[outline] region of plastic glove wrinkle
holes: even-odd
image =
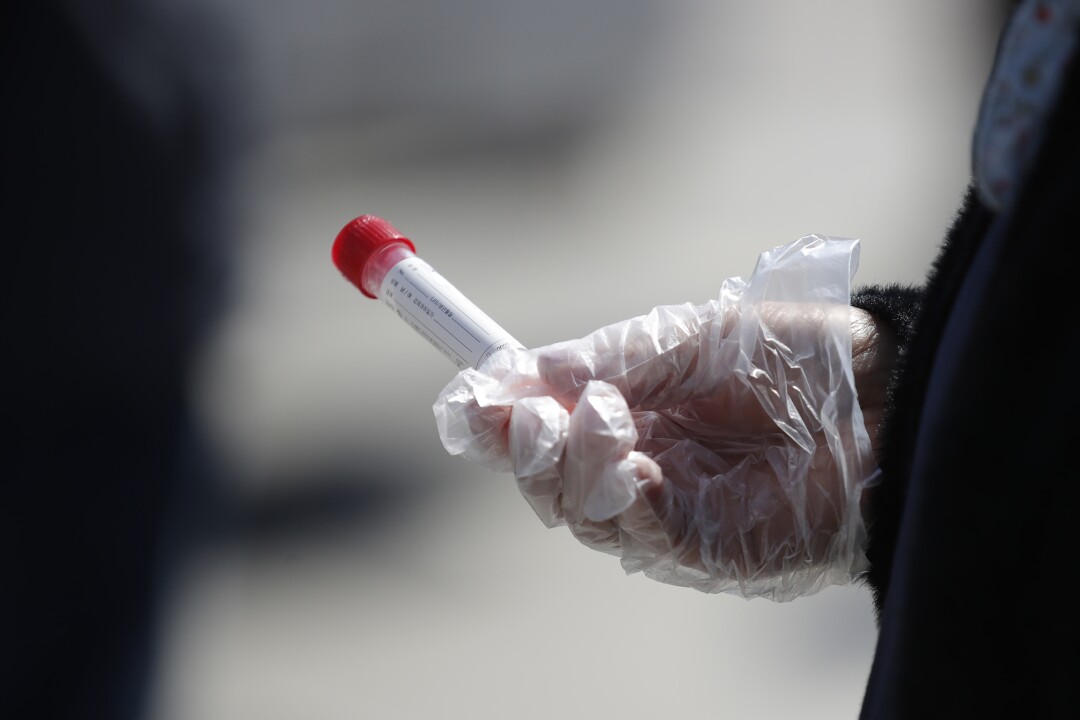
[[[858,253],[857,241],[809,237],[762,255],[749,282],[729,277],[714,302],[660,307],[643,316],[607,326],[583,338],[535,350],[496,355],[478,378],[465,372],[447,386],[434,407],[446,449],[487,464],[514,468],[521,491],[547,526],[565,523],[582,544],[619,556],[626,571],[708,592],[730,592],[785,601],[852,578],[865,566],[861,543],[866,535],[858,505],[863,486],[873,474],[872,452],[852,381],[852,320],[847,302]]]

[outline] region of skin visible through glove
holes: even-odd
[[[703,306],[670,306],[593,333],[585,339],[532,350],[533,370],[515,368],[469,379],[464,412],[472,439],[482,438],[488,457],[508,458],[523,494],[547,526],[565,525],[586,546],[620,556],[627,570],[667,573],[667,580],[708,589],[772,587],[768,578],[804,577],[805,568],[835,565],[840,540],[853,509],[850,480],[869,476],[889,379],[896,357],[896,339],[868,313],[839,304],[767,303],[752,311],[756,316],[718,316],[716,303]],[[833,372],[840,351],[851,351],[851,378],[845,381]],[[496,383],[496,404],[480,407],[474,394],[490,392],[487,382]],[[861,417],[870,443],[851,423]],[[856,409],[822,409],[822,401]],[[727,369],[742,365],[741,375]]]
[[[835,458],[822,438],[815,438],[817,448],[805,470],[806,493],[801,498],[803,508],[777,506],[781,499],[790,500],[794,495],[777,488],[779,481],[767,459],[758,460],[740,485],[720,485],[703,492],[699,477],[720,475],[768,445],[768,435],[776,433],[775,422],[756,405],[736,397],[726,397],[722,386],[711,398],[695,400],[679,409],[640,413],[636,419],[639,439],[632,459],[638,469],[639,501],[609,522],[589,526],[590,546],[600,537],[616,545],[630,541],[644,545],[636,554],[675,554],[680,565],[709,574],[724,566],[733,577],[751,577],[784,572],[790,564],[826,562],[832,539],[843,521],[844,493]],[[878,428],[884,412],[887,384],[896,361],[897,341],[891,331],[863,310],[850,308],[853,376],[865,427],[876,457]],[[769,322],[772,328],[792,324],[805,329],[826,322],[818,312],[781,307]],[[737,417],[747,441],[744,449],[732,445],[733,417]],[[681,450],[671,450],[672,439],[686,433],[691,426],[694,441]],[[806,537],[803,545],[776,552],[788,537]],[[723,439],[714,445],[709,441],[709,427],[723,428]],[[799,530],[793,525],[806,518],[811,526]],[[862,493],[861,502],[865,508],[869,492]]]
[[[791,398],[775,396],[775,378],[759,377],[759,389],[718,380],[714,388],[704,388],[708,380],[692,379],[693,392],[683,389],[684,380],[693,377],[699,357],[696,328],[690,327],[685,338],[674,339],[660,361],[651,346],[636,348],[622,335],[618,352],[596,354],[586,368],[558,353],[540,357],[540,374],[572,411],[582,381],[603,380],[616,386],[634,411],[638,440],[628,459],[636,471],[639,500],[613,519],[598,522],[582,516],[564,518],[582,543],[614,554],[629,541],[639,544],[638,555],[676,553],[679,564],[711,573],[723,566],[735,577],[781,572],[792,562],[825,562],[832,538],[841,525],[846,506],[836,459],[820,431],[812,440],[816,448],[802,472],[806,490],[802,495],[782,486],[770,454],[770,438],[783,435],[775,418],[789,409],[779,406]],[[850,324],[853,374],[865,427],[874,449],[884,405],[886,384],[895,362],[896,339],[871,316],[859,309],[779,305],[767,307],[764,324],[777,334],[770,342],[795,344],[795,336],[818,333],[842,311]],[[597,421],[595,434],[583,430],[577,455],[593,459],[592,473],[604,464],[594,459],[618,453],[608,424]],[[741,481],[702,488],[701,477],[731,475],[731,468],[745,464]],[[596,356],[618,358],[617,365],[606,367],[595,362]],[[564,512],[580,504],[559,499]],[[804,538],[796,548],[782,539],[795,537]],[[723,323],[721,337],[732,331],[732,323]],[[782,503],[798,501],[803,507],[784,507]]]

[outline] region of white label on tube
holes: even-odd
[[[384,302],[419,333],[454,362],[460,370],[469,367],[477,368],[498,350],[509,346],[523,348],[521,344],[506,332],[428,264],[419,258],[413,257],[397,262],[382,280],[380,295]]]

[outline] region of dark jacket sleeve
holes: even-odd
[[[880,631],[861,716],[865,719],[920,717],[1071,717],[1078,701],[1073,664],[1059,661],[1078,631],[1076,615],[1063,584],[1075,563],[1076,511],[1079,504],[1074,434],[1080,398],[1076,367],[1080,360],[1080,336],[1074,316],[1078,262],[1075,239],[1080,220],[1080,72],[1073,62],[1035,158],[1016,197],[998,214],[991,213],[971,194],[951,228],[927,282],[911,335],[893,381],[893,395],[884,428],[883,480],[870,495],[867,583],[873,590]]]
[[[925,387],[930,363],[943,331],[944,309],[949,307],[963,278],[965,268],[976,251],[992,217],[979,201],[973,186],[967,192],[963,203],[947,233],[924,284],[920,286],[896,284],[862,286],[853,293],[850,303],[884,321],[895,334],[899,343],[898,361],[887,390],[887,403],[878,438],[878,461],[883,475],[881,483],[873,489],[868,508],[868,556],[870,568],[863,578],[871,588],[879,615],[886,590],[896,534],[899,530],[901,505],[906,492],[908,466],[903,454],[913,441],[922,400],[921,388]]]
[[[857,288],[851,298],[851,305],[866,311],[885,323],[897,337],[902,351],[910,341],[921,305],[922,287],[913,285],[891,284],[889,285],[868,285]]]

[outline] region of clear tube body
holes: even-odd
[[[379,298],[382,282],[393,266],[405,259],[416,257],[415,253],[404,242],[397,242],[386,245],[375,252],[367,261],[364,266],[361,277],[361,289],[374,298]]]
[[[507,332],[426,262],[420,258],[404,243],[391,243],[380,249],[366,261],[361,276],[361,289],[382,301],[418,333],[438,349],[460,369],[469,367],[478,368],[497,351],[507,347],[525,348]]]

